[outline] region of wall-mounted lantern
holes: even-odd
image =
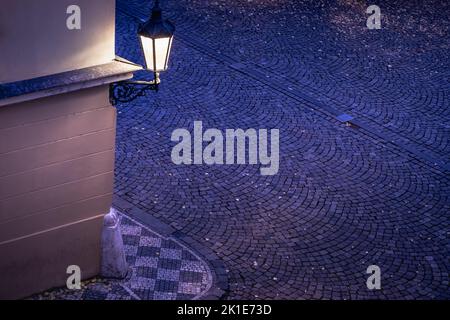
[[[167,69],[173,37],[175,29],[174,25],[170,21],[162,19],[162,12],[159,4],[159,0],[155,0],[155,2],[150,19],[138,27],[138,35],[140,40],[146,66],[146,70],[153,72],[153,80],[149,81],[123,81],[112,84],[110,90],[110,100],[113,105],[119,102],[129,102],[140,96],[144,95],[146,91],[151,90],[157,91],[160,82],[159,73]]]

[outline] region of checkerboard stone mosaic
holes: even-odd
[[[72,290],[65,288],[53,289],[29,298],[35,300],[167,300],[186,300],[199,298],[208,291],[212,284],[212,277],[209,267],[197,255],[174,239],[161,236],[142,224],[131,218],[121,214],[121,231],[123,236],[126,258],[129,265],[129,271],[127,277],[121,280],[113,279],[96,278],[83,282],[81,290]]]

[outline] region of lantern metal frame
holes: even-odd
[[[146,70],[151,70],[147,64],[147,60],[141,37],[144,37],[152,39],[153,58],[153,73],[154,79],[150,81],[134,80],[126,80],[114,83],[110,85],[110,101],[113,106],[119,102],[130,102],[139,97],[145,96],[148,91],[153,91],[157,92],[160,82],[159,73],[166,70],[173,38],[173,34],[175,30],[174,26],[170,21],[162,19],[162,11],[159,5],[159,0],[155,0],[150,19],[139,26],[138,31],[139,40],[141,49],[144,55],[144,61],[146,66]],[[157,71],[156,56],[156,44],[155,39],[159,39],[161,38],[169,38],[168,46],[164,63],[164,69]]]

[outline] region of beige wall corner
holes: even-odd
[[[2,0],[0,14],[0,83],[12,82],[27,79],[108,63],[114,59],[115,27],[115,0]],[[66,23],[68,18],[67,9],[70,5],[77,5],[81,10],[81,29],[68,30]]]
[[[104,217],[110,210],[113,195],[116,110],[109,102],[109,84],[131,78],[140,66],[115,56],[115,0],[2,0],[0,14],[0,299],[22,298],[53,287],[65,286],[68,277],[67,268],[72,265],[80,266],[82,280],[98,275],[101,269],[101,246]],[[81,10],[81,30],[69,30],[66,25],[69,5],[77,5]]]
[[[80,265],[83,279],[97,275],[100,271],[101,247],[101,235],[103,224],[103,216],[109,212],[112,200],[113,182],[116,110],[108,102],[108,85],[96,87],[6,106],[0,107],[0,282],[0,298],[20,298],[56,286],[63,286],[68,276],[65,271],[69,265]]]

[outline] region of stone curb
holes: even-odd
[[[165,237],[172,238],[178,241],[192,250],[207,263],[212,275],[212,287],[198,299],[203,300],[215,300],[224,299],[228,293],[229,289],[227,272],[223,263],[220,259],[212,250],[180,231],[176,230],[167,224],[154,217],[118,196],[114,196],[112,206],[127,215],[137,220],[158,233]]]

